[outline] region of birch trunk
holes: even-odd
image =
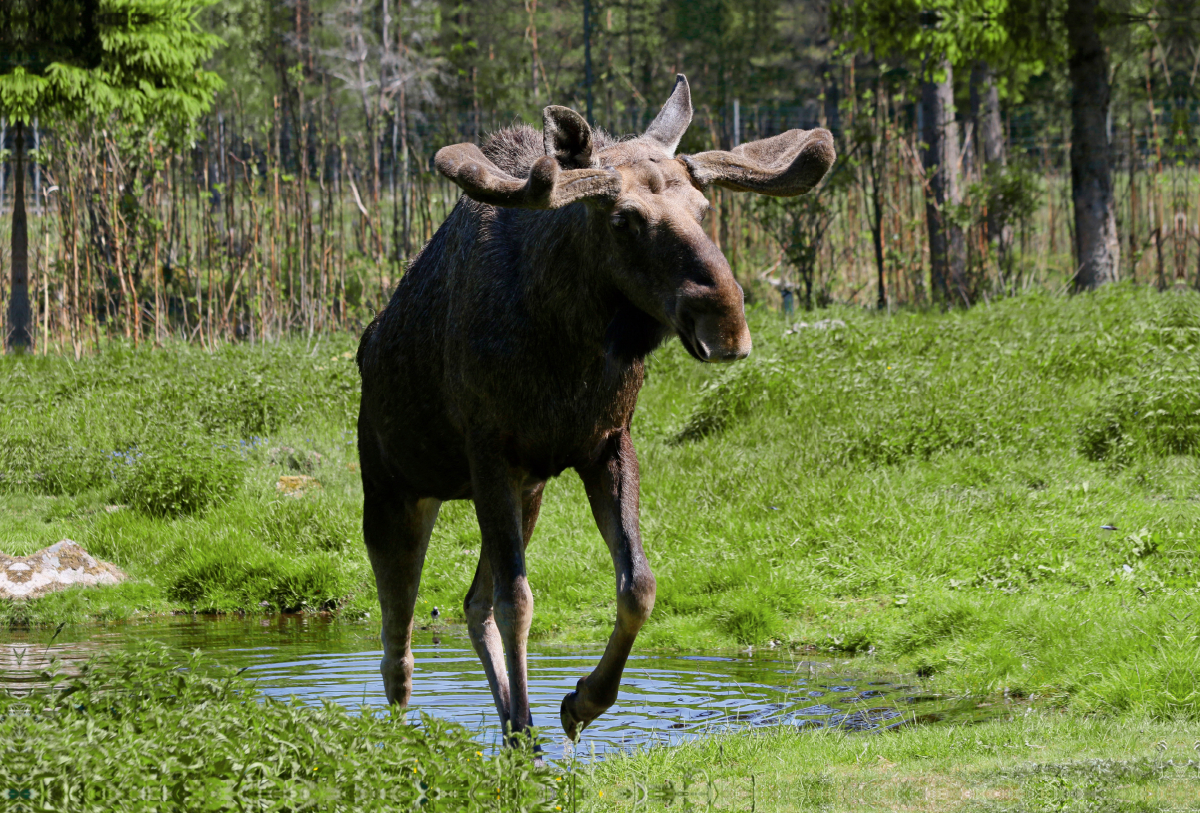
[[[945,306],[970,305],[965,276],[965,239],[961,229],[954,225],[949,216],[949,208],[961,202],[959,146],[957,125],[954,112],[952,67],[948,60],[944,59],[936,68],[944,74],[942,81],[935,81],[932,72],[923,79],[921,86],[923,117],[922,139],[926,146],[922,156],[927,181],[926,206],[929,236],[932,293],[936,301]]]

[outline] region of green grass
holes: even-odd
[[[653,617],[639,639],[639,647],[714,649],[770,645],[862,655],[930,677],[940,691],[980,694],[1006,691],[1085,711],[1155,718],[1200,718],[1197,595],[1200,584],[1200,297],[1121,286],[1073,299],[1034,294],[950,314],[830,310],[847,328],[789,332],[778,313],[751,312],[756,349],[748,361],[728,367],[700,366],[674,342],[654,355],[634,428],[642,466],[642,531],[660,589]],[[349,617],[378,614],[359,532],[361,502],[352,432],[358,391],[351,336],[314,343],[136,351],[115,347],[80,363],[58,358],[0,360],[0,549],[20,555],[67,536],[132,574],[133,584],[0,607],[10,624],[41,624],[177,610],[336,609]],[[566,642],[605,639],[615,614],[611,566],[577,477],[569,473],[550,484],[528,559],[535,604],[534,635]],[[469,503],[444,506],[425,567],[419,611],[438,605],[453,622],[478,560],[479,534]],[[312,472],[325,486],[298,499],[278,495],[273,483],[313,451],[321,455]],[[197,500],[155,500],[156,490],[201,495]]]
[[[1106,811],[1191,811],[1200,809],[1200,725],[1176,721],[1156,721],[1138,717],[1117,720],[1031,711],[1025,716],[971,726],[922,726],[881,735],[849,734],[830,729],[798,733],[786,727],[769,731],[709,737],[676,747],[651,749],[581,767],[580,809],[652,812],[684,809],[756,811],[762,813],[814,810],[826,812],[871,810]]]

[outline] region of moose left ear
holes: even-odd
[[[729,151],[711,151],[681,157],[695,182],[704,188],[713,184],[735,191],[752,192],[773,196],[788,197],[805,194],[820,182],[836,159],[833,137],[827,129],[790,130],[779,135],[743,144]]]
[[[598,161],[594,154],[592,132],[590,126],[580,114],[566,107],[551,105],[543,109],[543,132],[545,155],[556,157],[562,169],[584,169],[598,166]]]

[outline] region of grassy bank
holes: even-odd
[[[1078,708],[1159,716],[1199,716],[1196,596],[1200,583],[1200,296],[1118,287],[1074,299],[1028,296],[953,314],[821,312],[846,326],[791,330],[775,312],[751,313],[756,345],[751,360],[724,369],[696,364],[674,342],[653,357],[634,430],[642,464],[642,528],[660,594],[640,646],[700,648],[784,646],[872,656],[931,677],[945,691],[1032,694]],[[134,580],[118,588],[62,594],[1,610],[9,623],[44,624],[176,609],[206,611],[331,608],[356,617],[375,611],[372,581],[358,532],[361,501],[353,440],[357,385],[352,337],[266,346],[134,351],[117,347],[79,363],[57,359],[0,360],[0,549],[20,555],[67,536],[128,571]],[[604,639],[614,614],[611,566],[576,476],[551,482],[529,556],[537,636],[567,640]],[[421,613],[436,605],[453,621],[477,561],[479,536],[470,504],[444,507],[423,575]],[[275,490],[283,474],[310,474],[324,486],[295,499]]]
[[[677,748],[659,748],[583,767],[586,777],[580,797],[589,809],[661,811],[682,809],[753,810],[762,813],[793,811],[923,810],[952,811],[1189,811],[1200,809],[1200,729],[1197,724],[1137,718],[1114,720],[1032,712],[1026,716],[969,727],[917,727],[880,736],[846,734],[830,730],[798,733],[786,727],[772,732],[706,738]]]

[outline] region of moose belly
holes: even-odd
[[[551,438],[542,433],[532,434],[514,433],[504,439],[504,454],[514,467],[526,472],[530,481],[543,481],[557,476],[567,469],[587,466],[596,460],[611,435],[621,431],[621,427],[598,428],[592,433],[565,434]]]

